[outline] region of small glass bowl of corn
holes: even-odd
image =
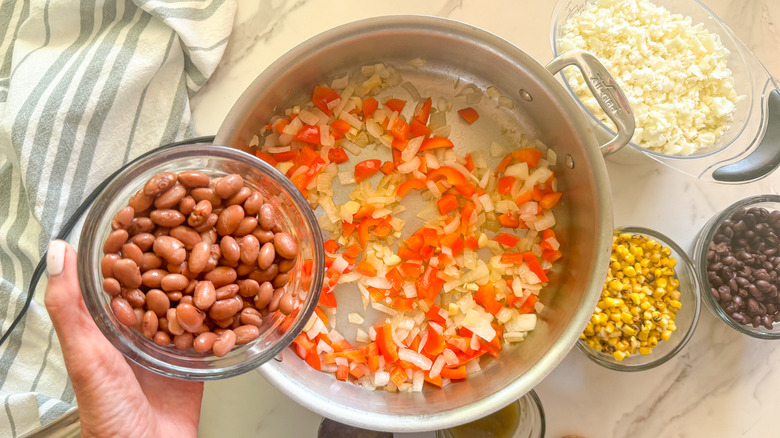
[[[700,287],[690,259],[676,243],[661,233],[647,228],[629,226],[616,228],[614,232],[610,266],[600,299],[576,346],[593,361],[610,369],[621,371],[639,371],[652,368],[668,361],[683,348],[692,335],[698,320],[700,309]]]

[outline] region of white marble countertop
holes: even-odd
[[[590,437],[642,437],[778,436],[775,416],[780,406],[774,389],[780,388],[780,343],[751,339],[730,329],[703,307],[697,330],[686,348],[676,358],[653,370],[637,373],[620,373],[600,368],[574,348],[557,368],[536,388],[546,411],[548,438],[572,434]],[[482,27],[512,42],[543,64],[552,59],[548,29],[555,0],[402,0],[390,1],[362,0],[334,1],[318,0],[240,0],[236,23],[227,53],[212,79],[192,101],[196,132],[200,135],[214,134],[234,102],[255,77],[275,59],[300,42],[334,26],[367,17],[391,14],[422,14],[444,16]],[[695,180],[646,159],[630,166],[607,160],[615,208],[614,225],[639,225],[657,229],[688,250],[698,230],[714,214],[735,201],[754,194],[779,192],[780,172],[756,183],[733,186],[712,184]],[[200,429],[202,437],[314,437],[321,417],[288,400],[255,372],[234,378],[207,384]],[[704,0],[762,60],[773,76],[780,79],[780,58],[776,51],[780,44],[780,2],[773,0]]]

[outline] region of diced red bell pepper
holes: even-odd
[[[517,237],[506,233],[501,233],[493,239],[497,242],[508,247],[513,247],[521,240]]]
[[[297,151],[289,151],[285,152],[281,152],[273,154],[273,158],[278,162],[286,162],[294,160],[299,154],[299,152]]]
[[[529,295],[525,302],[520,306],[519,311],[519,312],[524,314],[529,313],[531,313],[534,309],[534,305],[538,299],[537,295],[532,294],[530,295]]]
[[[330,126],[336,131],[343,133],[347,133],[351,129],[351,125],[347,122],[341,119],[337,119],[332,122],[331,122]]]
[[[479,114],[473,107],[467,107],[457,111],[458,113],[467,123],[471,124],[475,122],[479,118]]]
[[[411,260],[423,260],[423,256],[419,252],[411,250],[411,249],[405,246],[400,246],[398,252],[398,256],[404,259]]]
[[[316,351],[312,351],[308,353],[305,359],[306,363],[316,370],[321,370],[321,362],[319,354],[318,355]]]
[[[331,239],[330,239],[325,242],[324,241],[324,246],[325,252],[332,254],[335,254],[337,250],[338,250],[340,246],[335,240]]]
[[[466,378],[466,374],[465,365],[462,365],[456,368],[443,368],[441,371],[441,377],[453,380],[462,379]]]
[[[357,226],[358,225],[354,223],[342,222],[342,233],[345,238],[347,238],[352,235],[352,233],[356,230]]]
[[[473,236],[468,236],[465,240],[464,245],[470,249],[474,250],[478,248],[478,240]]]
[[[435,378],[430,377],[429,372],[430,371],[426,371],[425,374],[424,378],[425,382],[427,382],[436,386],[440,388],[443,386],[443,380],[441,376],[440,375],[435,377]]]
[[[454,168],[446,166],[443,166],[428,173],[427,180],[435,182],[441,178],[445,178],[451,186],[458,186],[462,185],[467,184],[466,178],[461,172]]]
[[[471,198],[476,192],[476,188],[474,184],[468,183],[465,184],[457,185],[454,187],[457,192],[463,196],[467,198]]]
[[[461,229],[464,235],[469,225],[472,223],[473,216],[476,209],[475,205],[472,201],[468,200],[464,204],[464,206],[461,211]]]
[[[403,276],[416,279],[423,273],[421,264],[409,262],[404,262],[400,264],[399,269]]]
[[[475,302],[485,308],[485,310],[494,315],[495,315],[502,309],[503,305],[495,299],[495,288],[489,283],[484,285],[480,286],[474,297]]]
[[[356,266],[356,271],[361,274],[365,276],[371,277],[375,277],[377,274],[376,268],[367,261],[363,260]]]
[[[504,213],[499,216],[499,222],[503,227],[510,228],[518,228],[520,224],[518,218],[514,217],[511,213]]]
[[[359,207],[358,211],[354,214],[353,215],[353,219],[356,220],[371,216],[375,210],[375,207],[372,205],[364,205],[360,207]]]
[[[463,250],[465,246],[464,242],[462,238],[459,233],[454,232],[447,235],[443,236],[440,240],[442,246],[445,247],[450,248],[453,258],[460,254]]]
[[[467,154],[465,158],[466,160],[465,166],[467,170],[471,171],[470,172],[474,170],[475,167],[471,153]]]
[[[429,309],[425,314],[426,318],[432,321],[436,322],[440,324],[445,324],[445,319],[438,312],[442,309],[438,305],[432,304]]]
[[[439,243],[438,234],[437,230],[433,228],[429,227],[422,227],[422,233],[424,245],[437,247]]]
[[[542,251],[542,258],[546,260],[551,263],[552,263],[556,261],[562,257],[562,252],[558,250],[548,249],[546,249]]]
[[[502,263],[509,264],[521,264],[525,261],[522,253],[503,253],[500,259]]]
[[[425,181],[419,178],[413,178],[415,179],[410,179],[400,184],[397,189],[396,194],[398,197],[403,198],[407,194],[409,190],[414,189],[420,190],[427,187]]]
[[[530,252],[524,252],[523,255],[524,260],[528,266],[531,271],[543,282],[548,282],[548,278],[534,254]]]
[[[517,197],[515,201],[516,205],[520,206],[532,200],[532,191],[530,190],[526,190],[526,191],[522,193]]]
[[[402,140],[406,140],[410,132],[410,125],[405,121],[399,117],[394,120],[393,124],[390,129],[390,132],[395,139]]]
[[[406,103],[406,101],[399,99],[394,98],[389,100],[385,103],[385,107],[386,107],[396,112],[401,113]]]
[[[512,162],[513,158],[511,153],[505,156],[499,164],[496,169],[499,172],[505,172],[510,163]]]
[[[389,271],[385,274],[385,278],[389,281],[393,289],[398,291],[402,290],[405,282],[403,276],[397,267],[395,267]]]
[[[378,107],[378,101],[372,96],[363,100],[362,106],[362,110],[365,117],[369,117],[375,112]]]
[[[343,381],[347,380],[349,372],[349,367],[345,365],[338,365],[336,373],[336,378],[339,380]]]
[[[432,134],[432,129],[415,118],[411,121],[410,126],[410,134],[412,138],[423,136],[421,137],[427,137]]]
[[[453,142],[449,139],[445,137],[432,137],[424,140],[420,147],[419,151],[424,151],[439,148],[453,148],[454,146]]]
[[[321,140],[319,128],[318,126],[308,125],[304,125],[298,132],[295,136],[295,140],[315,145],[319,145]]]
[[[262,160],[271,165],[275,167],[278,163],[278,161],[273,157],[269,154],[263,151],[257,150],[259,151],[255,151],[255,155]]]
[[[415,298],[409,298],[398,296],[393,301],[391,304],[391,307],[397,310],[402,311],[410,311],[414,309]]]
[[[386,324],[384,325],[375,327],[376,335],[376,341],[379,352],[385,359],[387,364],[396,362],[399,359],[397,347],[392,337],[392,329],[390,324]]]
[[[331,102],[341,98],[338,92],[327,87],[320,86],[316,86],[313,93],[312,100],[313,104],[324,113],[328,115],[332,115],[332,109],[328,107]]]
[[[390,379],[396,386],[400,386],[408,380],[408,376],[402,367],[398,366],[390,374]]]
[[[563,194],[562,192],[554,192],[543,195],[543,196],[540,202],[540,206],[545,209],[549,209],[555,206],[561,198]]]
[[[508,194],[510,193],[515,182],[517,178],[510,176],[500,177],[498,183],[498,194]]]
[[[424,239],[422,230],[418,230],[418,231],[408,238],[403,241],[409,249],[413,251],[419,251],[424,243]]]
[[[366,160],[359,163],[355,166],[355,170],[356,182],[361,182],[378,172],[381,166],[381,161],[377,159],[369,159],[371,160]]]
[[[325,292],[323,291],[320,295],[319,299],[318,304],[328,307],[337,307],[337,302],[335,296],[332,292]]]
[[[520,162],[524,162],[528,164],[529,168],[533,168],[537,166],[539,161],[545,154],[540,150],[535,148],[526,148],[524,149],[519,149],[512,151],[511,156],[516,160]]]
[[[414,116],[414,120],[423,125],[427,125],[431,110],[432,106],[432,100],[429,96],[425,101],[416,108]]]
[[[349,158],[345,150],[339,147],[340,148],[333,148],[328,151],[328,157],[329,161],[334,163],[339,164],[343,163],[349,160]]]
[[[416,283],[418,298],[429,302],[433,302],[444,284],[444,280],[437,278],[438,268],[429,265],[426,269],[422,276]]]
[[[438,355],[442,352],[446,345],[443,335],[433,328],[429,323],[427,334],[427,339],[425,344],[423,348],[424,353],[434,357]]]
[[[439,210],[442,215],[445,215],[459,208],[458,199],[452,194],[448,194],[437,200],[437,205]]]
[[[396,165],[391,161],[385,161],[380,168],[380,170],[383,174],[388,175],[395,169]]]
[[[369,237],[370,228],[375,226],[382,222],[382,219],[375,218],[371,217],[367,217],[362,220],[358,226],[358,238],[360,242],[362,248],[365,248],[368,241]]]

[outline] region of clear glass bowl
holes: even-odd
[[[98,196],[85,219],[78,246],[79,279],[85,303],[96,324],[113,345],[129,359],[146,368],[164,375],[187,380],[209,380],[229,377],[252,370],[273,358],[289,345],[302,330],[316,307],[324,274],[324,254],[322,237],[314,214],[301,194],[284,175],[258,158],[239,150],[226,147],[200,144],[171,147],[159,150],[139,160],[111,181]],[[150,177],[164,171],[179,172],[186,170],[198,170],[215,177],[236,173],[244,177],[246,184],[257,190],[274,205],[280,216],[282,228],[299,242],[299,260],[312,261],[312,271],[303,270],[300,262],[293,268],[287,290],[295,292],[304,300],[300,307],[287,316],[277,310],[270,318],[266,316],[258,338],[250,343],[236,347],[223,357],[158,346],[134,329],[119,323],[110,308],[110,296],[102,291],[102,277],[99,267],[103,255],[102,246],[111,229],[110,223],[115,213],[126,205],[131,195],[141,188]]]
[[[583,340],[579,340],[577,344],[578,349],[596,363],[610,369],[620,371],[639,371],[653,368],[666,362],[676,355],[686,344],[691,337],[697,324],[700,311],[700,288],[698,279],[691,261],[684,251],[672,240],[659,232],[647,228],[632,226],[615,228],[614,237],[624,233],[638,234],[654,240],[663,246],[668,247],[671,251],[671,255],[677,262],[674,270],[676,278],[679,282],[678,290],[681,294],[680,301],[683,307],[676,312],[675,321],[677,328],[668,341],[659,341],[648,355],[633,354],[620,361],[616,360],[613,355],[597,351],[589,347]]]
[[[650,0],[653,4],[664,7],[673,13],[691,17],[693,24],[702,23],[707,31],[719,36],[722,43],[729,51],[727,63],[733,75],[737,94],[746,97],[735,105],[734,119],[724,134],[713,145],[690,156],[669,155],[644,148],[633,142],[614,155],[618,162],[633,162],[635,157],[648,156],[670,167],[696,178],[726,183],[739,183],[753,181],[764,177],[777,167],[776,152],[768,150],[772,146],[763,142],[771,112],[771,103],[775,104],[780,97],[774,80],[760,61],[720,18],[699,0]],[[560,41],[565,34],[565,26],[570,19],[597,0],[558,0],[553,12],[550,31],[551,45],[556,58],[562,51]],[[598,117],[589,111],[579,98],[564,73],[562,80],[566,88],[590,119],[598,138],[611,138],[615,135],[612,127],[600,121]]]
[[[545,434],[546,423],[542,402],[535,391],[531,390],[522,397],[504,408],[488,416],[473,422],[447,429],[436,431],[436,438],[473,438],[484,437],[507,438],[543,438]]]
[[[708,263],[707,256],[709,245],[721,224],[732,216],[735,212],[744,208],[762,207],[770,211],[780,210],[780,196],[771,194],[748,197],[731,205],[712,217],[700,231],[694,244],[694,258],[696,271],[703,289],[703,300],[705,304],[716,316],[738,332],[760,339],[780,339],[780,323],[775,322],[771,330],[763,326],[755,327],[750,324],[743,324],[730,316],[719,304],[711,292],[712,286],[708,278]]]

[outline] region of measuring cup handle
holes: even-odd
[[[610,155],[629,143],[635,131],[635,121],[633,113],[626,97],[612,76],[599,60],[592,53],[582,50],[572,50],[564,53],[551,61],[546,67],[554,76],[567,66],[574,65],[580,70],[587,85],[600,106],[617,127],[617,134],[612,140],[601,146],[601,151],[604,156]]]

